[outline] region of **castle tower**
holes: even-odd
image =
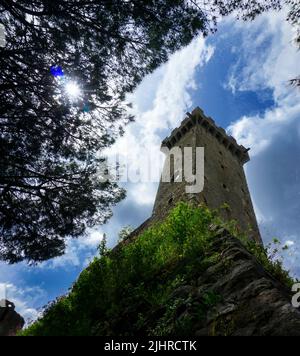
[[[221,210],[222,217],[226,220],[236,220],[241,231],[248,232],[248,237],[258,242],[262,243],[243,167],[250,160],[247,148],[237,144],[236,140],[232,137],[227,135],[224,129],[218,127],[212,119],[205,116],[203,112],[200,108],[196,108],[191,114],[187,114],[186,119],[182,122],[180,127],[175,129],[162,143],[162,147],[166,147],[170,150],[178,146],[182,151],[186,147],[193,147],[194,155],[193,163],[195,163],[195,157],[196,147],[204,147],[204,190],[200,193],[191,194],[186,192],[187,183],[183,178],[183,182],[177,182],[178,166],[176,168],[171,156],[170,160],[166,159],[165,165],[170,166],[170,172],[171,182],[166,182],[161,181],[159,187],[153,211],[152,220],[161,220],[173,206],[180,201],[192,201],[196,203],[203,203],[212,209],[217,209],[223,206],[229,207]]]

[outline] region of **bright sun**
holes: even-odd
[[[65,86],[65,90],[67,95],[68,95],[70,99],[74,100],[80,97],[81,94],[81,90],[79,86],[76,82],[68,82]]]

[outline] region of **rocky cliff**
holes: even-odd
[[[48,307],[42,318],[25,331],[23,335],[93,335],[116,336],[170,336],[235,335],[300,335],[300,312],[291,305],[291,287],[294,282],[282,268],[280,262],[270,260],[265,249],[249,240],[235,229],[233,224],[223,224],[215,213],[204,207],[193,207],[186,204],[179,204],[165,221],[146,230],[133,240],[98,258],[82,273],[69,295],[60,298]]]
[[[176,317],[177,321],[188,317],[192,325],[191,334],[198,336],[208,335],[239,336],[270,335],[300,335],[300,312],[291,305],[291,296],[290,289],[273,277],[255,257],[247,251],[240,241],[230,235],[228,231],[221,229],[216,235],[216,239],[212,246],[212,252],[220,254],[220,259],[204,271],[197,275],[195,284],[181,286],[174,290],[173,296],[180,297],[183,301],[180,312]],[[204,318],[199,318],[197,313],[203,302],[203,296],[210,294],[212,292],[219,297],[211,302],[211,306]]]

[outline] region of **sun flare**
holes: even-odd
[[[81,90],[79,86],[76,82],[70,81],[72,82],[68,82],[65,87],[65,91],[68,96],[71,100],[75,100],[79,98],[81,95]]]

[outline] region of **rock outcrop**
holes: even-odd
[[[227,224],[220,225],[220,220],[209,209],[182,203],[175,208],[164,222],[133,235],[117,248],[97,258],[81,274],[68,295],[60,298],[49,305],[40,319],[22,333],[27,336],[78,335],[107,336],[158,336],[168,338],[188,338],[202,336],[275,336],[279,335],[300,336],[300,311],[292,306],[292,286],[294,282],[278,261],[269,258],[264,247],[239,234]]]
[[[252,254],[248,252],[238,239],[228,236],[227,230],[221,230],[220,235],[215,241],[213,248],[221,257],[217,263],[210,267],[203,273],[199,274],[196,286],[181,286],[179,290],[174,290],[174,295],[179,295],[189,302],[182,305],[178,320],[188,317],[193,325],[192,329],[195,336],[210,335],[255,336],[264,336],[268,335],[277,336],[300,336],[300,311],[291,305],[291,291],[268,273]],[[220,298],[215,305],[207,314],[205,318],[199,318],[196,311],[201,303],[201,299],[211,291]]]
[[[24,319],[15,311],[15,305],[12,303],[6,300],[2,300],[1,302],[0,300],[0,336],[15,336],[23,327],[25,323]]]
[[[215,263],[205,270],[194,271],[194,279],[188,284],[183,283],[174,290],[165,306],[156,310],[149,310],[143,305],[142,311],[145,321],[140,329],[130,331],[142,336],[148,335],[148,330],[155,330],[165,336],[181,335],[198,337],[203,336],[300,336],[300,311],[292,306],[292,295],[290,289],[269,273],[264,267],[245,247],[239,240],[234,237],[225,229],[220,229],[216,234],[216,238],[210,250],[210,254],[219,256]],[[130,330],[130,325],[136,323],[135,319],[140,306],[131,306],[124,311],[124,315],[120,315],[116,327],[117,331],[122,323]],[[171,318],[168,310],[173,309]],[[184,265],[175,271],[180,272]],[[163,325],[160,331],[157,325]],[[171,330],[170,335],[167,330]]]

